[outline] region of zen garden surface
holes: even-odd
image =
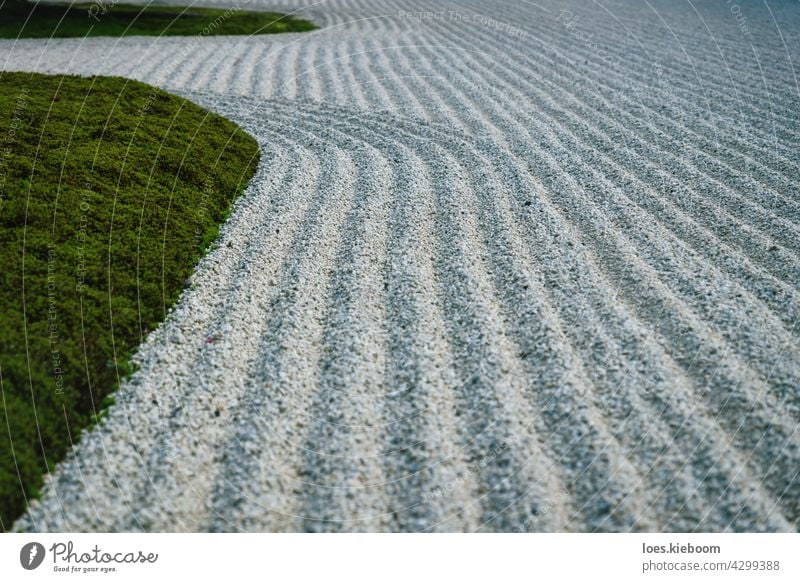
[[[800,295],[800,123],[800,86],[791,60],[797,61],[800,6],[790,1],[749,7],[745,27],[725,3],[619,0],[609,2],[457,0],[432,13],[428,1],[328,0],[299,13],[322,29],[302,34],[242,37],[141,37],[0,41],[3,69],[129,76],[175,93],[234,121],[259,140],[260,167],[166,322],[147,336],[134,359],[138,369],[121,386],[105,418],[48,477],[41,497],[16,524],[17,530],[166,531],[630,531],[795,531],[800,517]],[[270,2],[268,9],[289,12],[294,4]]]

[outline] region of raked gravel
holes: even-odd
[[[800,517],[800,148],[800,83],[793,65],[800,53],[800,4],[778,0],[762,3],[682,3],[671,0],[610,0],[606,2],[463,0],[433,4],[419,0],[325,0],[299,11],[323,26],[314,33],[256,37],[124,38],[0,41],[3,69],[123,75],[161,86],[233,119],[258,139],[264,154],[257,174],[167,321],[149,336],[135,357],[140,369],[122,386],[104,424],[83,436],[15,527],[27,531],[794,531]],[[281,0],[264,6],[290,11],[297,5]]]

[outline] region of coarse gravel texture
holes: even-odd
[[[23,531],[797,531],[800,514],[800,85],[794,65],[800,55],[800,4],[788,0],[732,3],[665,0],[537,1],[464,0],[433,3],[414,0],[326,0],[298,12],[323,27],[314,33],[246,38],[141,38],[0,42],[0,61],[6,70],[124,75],[166,88],[230,118],[258,138],[263,150],[261,169],[166,322],[149,336],[136,358],[140,368],[122,387],[102,426],[82,436],[72,455],[48,478],[44,494],[15,525]],[[279,0],[262,6],[287,12],[298,5]]]

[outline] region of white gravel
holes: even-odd
[[[800,5],[792,2],[743,3],[738,20],[728,3],[616,0],[606,2],[465,0],[451,2],[326,0],[300,12],[325,26],[310,34],[253,37],[151,38],[0,41],[3,69],[125,75],[177,92],[240,123],[262,143],[260,170],[169,319],[147,339],[136,357],[141,369],[121,388],[104,424],[81,438],[73,453],[48,479],[44,495],[15,526],[20,530],[129,531],[676,531],[793,531],[800,520],[800,196],[800,84],[792,64],[800,53]],[[289,10],[297,5],[281,1],[262,6]]]

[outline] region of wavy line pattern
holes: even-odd
[[[50,476],[44,495],[17,524],[18,530],[215,531],[797,531],[800,515],[800,263],[800,86],[793,63],[797,60],[800,7],[789,2],[742,6],[745,27],[725,3],[613,0],[602,3],[453,0],[432,7],[421,0],[325,0],[300,11],[323,26],[312,34],[240,38],[143,38],[0,42],[3,69],[126,75],[173,90],[236,121],[258,138],[264,151],[262,167],[167,322],[147,339],[137,356],[141,368],[123,387],[103,426],[84,436],[70,457]],[[263,5],[291,12],[290,0],[269,0]]]

